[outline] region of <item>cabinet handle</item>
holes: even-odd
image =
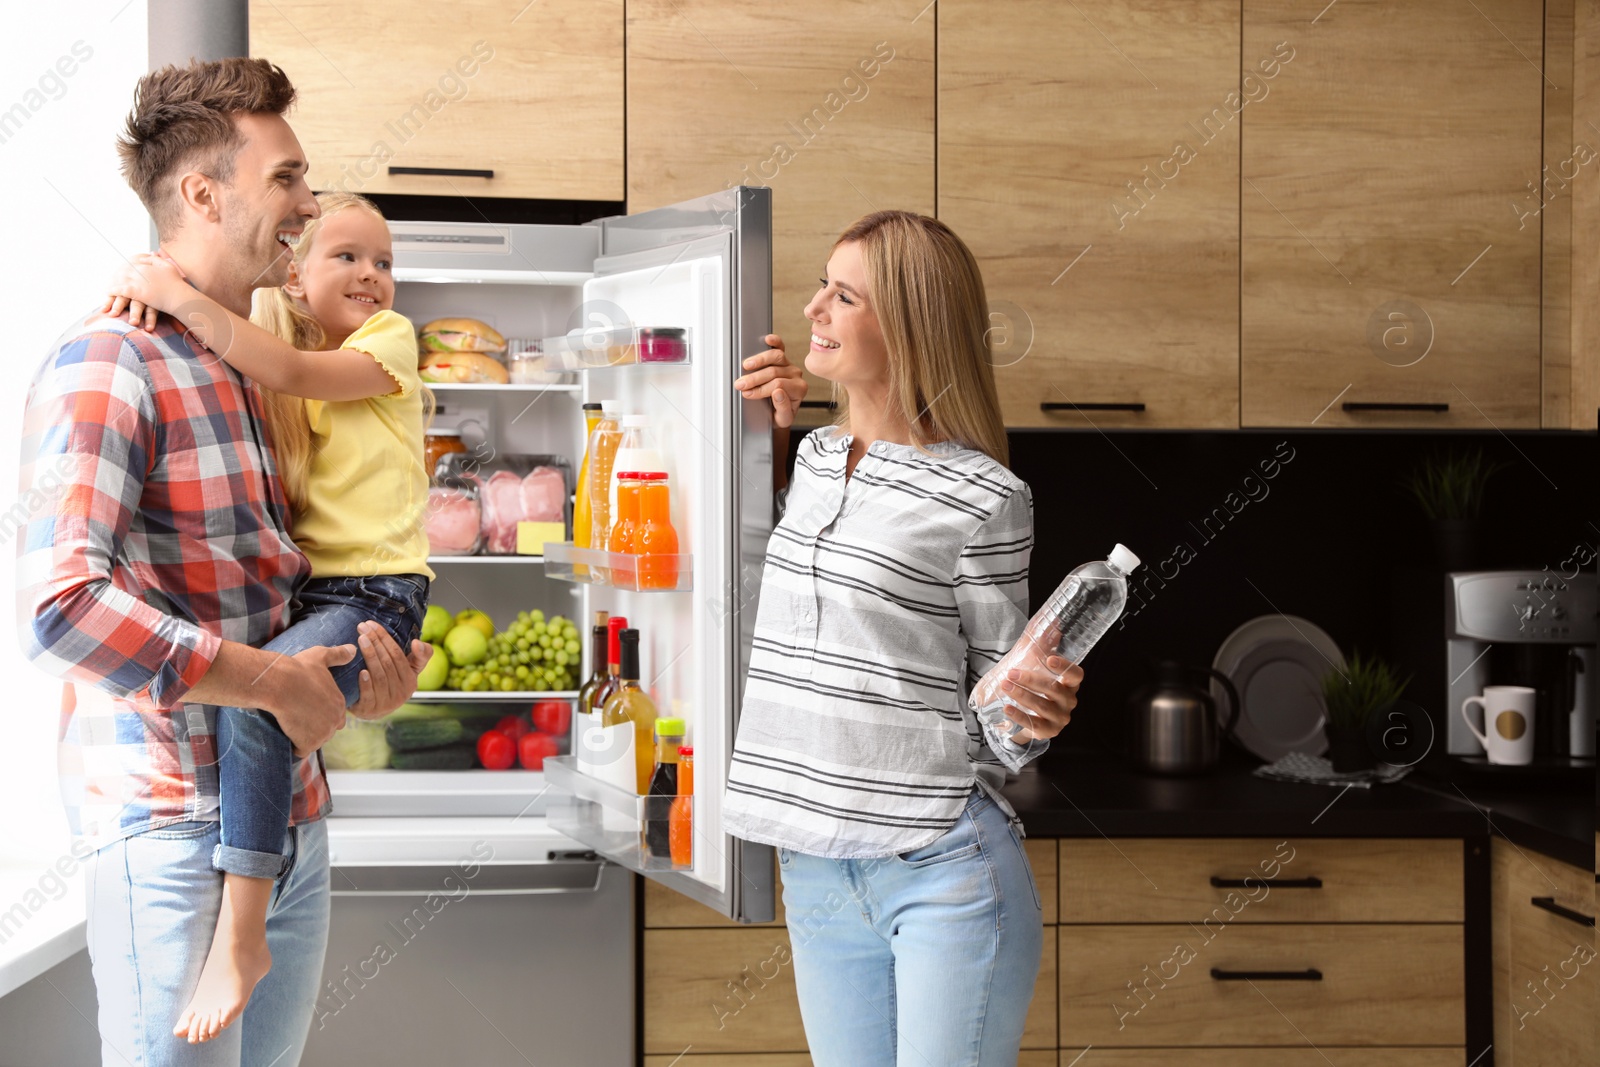
[[[1382,411],[1430,412],[1437,413],[1449,412],[1449,403],[1409,403],[1387,402],[1346,402],[1341,405],[1343,411],[1350,412]]]
[[[1249,888],[1253,885],[1260,885],[1275,888],[1295,888],[1318,889],[1323,887],[1322,879],[1314,876],[1302,878],[1284,879],[1245,878],[1233,879],[1211,876],[1210,883],[1214,888]]]
[[[466,177],[491,179],[495,176],[492,169],[449,168],[429,167],[388,166],[387,171],[390,176],[403,175]]]
[[[1321,981],[1324,977],[1320,970],[1313,968],[1297,971],[1232,971],[1213,967],[1210,972],[1212,978],[1221,981]]]
[[[799,408],[814,408],[830,410],[831,411],[837,409],[837,402],[831,401],[800,401]]]
[[[1556,903],[1553,897],[1532,897],[1531,901],[1532,905],[1575,923],[1593,928],[1596,924],[1595,918],[1565,907]]]
[[[1067,410],[1142,412],[1146,410],[1146,405],[1142,402],[1088,402],[1082,403],[1060,402],[1040,402],[1040,411],[1049,412]]]

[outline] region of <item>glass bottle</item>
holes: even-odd
[[[670,520],[670,493],[665,472],[641,472],[638,476],[640,500],[640,515],[634,539],[635,551],[640,557],[636,563],[639,589],[677,589],[679,576],[676,556],[679,550],[678,536]]]
[[[685,732],[685,720],[675,717],[659,717],[654,724],[655,745],[653,766],[647,792],[646,819],[641,842],[642,847],[649,856],[660,859],[670,859],[670,842],[669,825],[672,800],[678,795],[680,748]]]
[[[609,677],[608,662],[608,612],[597,610],[591,633],[591,673],[578,692],[578,713],[589,714],[597,710],[594,698]]]
[[[606,702],[620,685],[621,650],[620,633],[629,626],[625,616],[612,616],[607,623],[606,647],[603,658],[605,677],[593,695],[593,711],[602,713]]]
[[[609,536],[607,547],[613,555],[610,568],[610,583],[617,588],[637,588],[635,562],[630,558],[636,550],[635,542],[640,520],[640,492],[642,484],[639,472],[620,471],[617,476],[618,492],[616,500],[615,521]]]
[[[658,713],[655,704],[639,684],[639,630],[629,628],[621,631],[619,637],[621,659],[618,677],[618,687],[606,700],[602,714],[602,727],[632,723],[637,795],[647,795],[654,766],[653,729]]]

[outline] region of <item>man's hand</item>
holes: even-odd
[[[125,267],[118,271],[109,287],[109,295],[103,309],[112,318],[119,317],[126,308],[129,324],[149,330],[154,328],[159,311],[173,312],[186,300],[196,295],[176,266],[164,257],[143,253],[133,257]]]
[[[1018,706],[1007,704],[1004,709],[1006,715],[1020,727],[1008,737],[1014,744],[1023,745],[1034,739],[1047,739],[1056,736],[1070,722],[1071,714],[1077,703],[1077,691],[1083,679],[1083,669],[1061,657],[1052,655],[1045,662],[1044,668],[1013,669],[1000,684],[1001,692]]]
[[[767,397],[772,398],[774,424],[779,427],[791,426],[800,402],[804,400],[809,388],[801,368],[794,365],[788,360],[781,337],[770,333],[764,339],[770,349],[744,359],[742,367],[745,373],[732,384],[747,399],[759,399]]]
[[[289,657],[280,655],[269,667],[270,679],[265,673],[260,681],[270,698],[262,700],[260,706],[273,713],[279,725],[293,744],[296,756],[306,756],[320,748],[345,722],[345,699],[329,669],[350,662],[357,652],[354,645],[330,647],[313,647]]]
[[[413,641],[409,656],[403,656],[399,647],[383,627],[375,622],[369,621],[361,624],[359,642],[367,669],[363,670],[359,678],[360,697],[357,703],[349,708],[350,713],[361,719],[377,719],[392,713],[415,692],[417,677],[433,655],[433,645],[420,641]]]

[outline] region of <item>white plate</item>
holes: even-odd
[[[1326,710],[1321,688],[1322,677],[1332,668],[1342,669],[1346,662],[1336,642],[1323,630],[1302,617],[1275,614],[1256,617],[1241,625],[1222,642],[1212,665],[1233,680],[1242,701],[1235,733],[1242,746],[1269,763],[1295,751],[1321,756],[1328,746],[1325,730]],[[1212,681],[1212,693],[1220,708],[1228,700],[1219,683]]]

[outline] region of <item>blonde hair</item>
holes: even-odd
[[[305,508],[313,438],[303,398],[280,393],[261,387],[265,414],[282,483],[293,509]],[[280,287],[256,290],[251,321],[302,351],[322,350],[326,344],[325,330],[305,306]],[[317,233],[328,218],[350,209],[361,209],[386,222],[380,210],[369,199],[354,193],[337,191],[318,194],[316,198],[322,214],[306,223],[294,249],[293,261],[298,277]],[[433,404],[432,392],[423,388],[425,420],[431,416]]]
[[[994,380],[988,336],[988,305],[980,269],[970,250],[943,222],[916,213],[890,210],[868,214],[847,228],[834,243],[859,242],[872,301],[888,352],[890,403],[910,430],[913,443],[920,446],[947,440],[984,453],[1003,465],[1009,464],[1009,448]],[[837,422],[843,426],[849,416],[841,402]]]

